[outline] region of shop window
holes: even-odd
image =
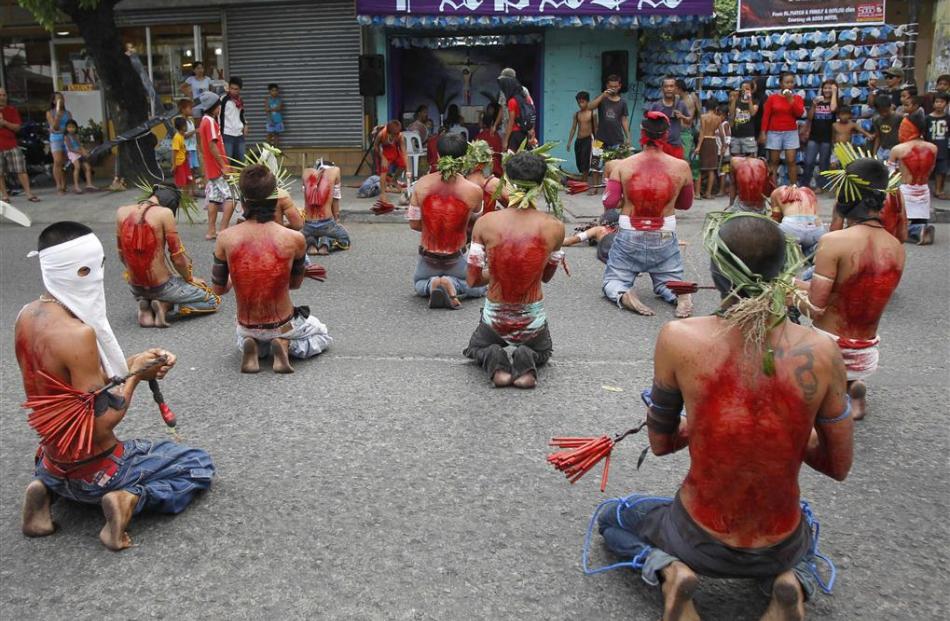
[[[22,117],[37,122],[45,122],[45,115],[53,90],[49,37],[32,38],[8,38],[0,39],[0,52],[2,59],[5,83],[10,103],[17,107]]]

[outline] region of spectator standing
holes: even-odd
[[[868,100],[868,104],[877,109],[876,101],[879,96],[887,96],[892,103],[899,101],[901,88],[904,77],[903,71],[899,68],[891,67],[884,71],[885,86],[881,89],[876,88],[877,82],[876,78],[868,82],[871,89]]]
[[[219,124],[224,141],[225,154],[231,161],[243,162],[245,154],[245,140],[248,130],[248,126],[245,120],[243,100],[241,98],[241,90],[244,82],[238,77],[233,77],[229,80],[228,93],[221,99]]]
[[[185,119],[186,127],[185,131],[183,135],[187,158],[187,162],[190,169],[190,173],[196,186],[199,186],[201,181],[200,165],[197,148],[197,133],[193,115],[193,100],[184,98],[179,100],[178,105],[180,116]]]
[[[80,174],[80,169],[84,170],[86,182],[86,191],[94,192],[97,190],[92,181],[92,173],[91,166],[86,158],[87,152],[81,143],[81,139],[79,133],[79,127],[75,120],[70,119],[67,123],[64,139],[68,159],[73,167],[73,173],[74,191],[77,195],[85,193],[79,184]]]
[[[534,118],[526,118],[533,116],[534,111],[533,102],[525,98],[523,88],[516,78],[504,75],[497,79],[502,92],[506,99],[507,121],[503,143],[508,150],[517,151],[528,138],[529,131],[533,129]]]
[[[497,103],[500,114],[496,115],[494,127],[496,131],[499,124],[506,128],[509,123],[509,114],[507,106],[509,99],[502,90],[499,94]],[[499,85],[501,78],[508,77],[518,80],[516,71],[512,68],[508,67],[503,69],[498,77]],[[521,94],[524,99],[533,105],[533,100],[530,95],[529,90],[523,85],[521,85]]]
[[[880,95],[875,98],[875,105],[877,112],[872,121],[874,137],[873,150],[878,160],[888,161],[891,149],[899,143],[899,126],[902,119],[894,112],[891,98],[886,95]]]
[[[924,108],[926,113],[929,114],[933,111],[935,98],[941,93],[950,94],[950,75],[946,74],[938,76],[935,85],[935,91],[924,94]]]
[[[191,97],[195,102],[199,101],[202,93],[210,91],[211,85],[211,78],[205,75],[204,65],[201,61],[197,61],[192,65],[193,74],[186,79],[181,88],[182,92],[189,93]]]
[[[7,173],[16,174],[28,200],[37,203],[40,199],[32,193],[24,156],[17,143],[17,133],[20,129],[22,121],[18,111],[14,106],[8,104],[8,97],[5,89],[0,88],[0,200],[9,201],[9,196],[5,179]]]
[[[426,144],[429,132],[427,123],[429,119],[428,116],[428,107],[423,104],[416,109],[413,122],[409,125],[408,130],[418,133],[422,144]]]
[[[829,169],[832,143],[832,127],[834,123],[839,103],[838,98],[838,87],[834,80],[825,80],[821,86],[821,93],[814,98],[808,112],[808,140],[806,145],[804,166],[801,187],[810,187],[816,164],[821,172]],[[822,184],[818,183],[819,192]]]
[[[782,72],[780,78],[780,92],[771,94],[765,103],[759,140],[769,153],[769,164],[770,174],[775,180],[780,159],[783,153],[788,172],[790,185],[797,185],[798,173],[796,158],[800,145],[797,120],[804,114],[804,100],[792,90],[795,86],[795,75],[789,72]]]
[[[71,119],[71,114],[66,109],[63,95],[59,92],[54,92],[51,99],[50,108],[46,114],[47,123],[49,130],[49,145],[51,154],[53,158],[53,177],[59,194],[66,194],[66,179],[64,170],[67,160],[67,153],[65,143],[65,133],[66,125]]]
[[[173,166],[174,180],[176,187],[183,191],[191,191],[192,174],[188,159],[185,135],[187,131],[187,120],[182,115],[174,119],[175,136],[172,139],[172,162]]]
[[[502,143],[501,138],[497,132],[492,129],[493,119],[488,112],[482,115],[480,132],[476,135],[476,140],[481,140],[486,142],[491,149],[493,154],[492,161],[492,174],[497,178],[501,179],[504,173],[501,163],[501,153],[504,149]],[[438,157],[436,152],[436,159]]]
[[[444,125],[447,129],[447,133],[456,133],[462,135],[468,142],[468,131],[464,126],[459,107],[457,104],[452,104],[448,107],[444,123]]]
[[[207,180],[205,191],[208,214],[208,228],[205,239],[212,240],[217,237],[216,225],[218,209],[223,209],[221,230],[227,228],[234,210],[234,204],[230,188],[226,178],[229,167],[218,119],[221,100],[214,92],[206,91],[201,96],[198,106],[202,114],[198,132],[200,138],[199,142]]]
[[[696,129],[700,123],[703,108],[698,96],[691,91],[684,79],[676,79],[676,97],[685,103],[689,113],[690,123],[682,122],[681,139],[684,147],[684,151],[688,158],[694,183],[694,195],[700,195],[700,173],[701,163],[696,155],[699,151],[694,151],[694,147],[700,146],[696,142],[698,135]]]
[[[265,102],[265,111],[267,115],[266,132],[267,130],[267,142],[278,148],[279,144],[280,136],[285,130],[283,118],[284,104],[280,93],[278,84],[272,83],[268,85],[268,96]]]
[[[575,99],[579,109],[574,115],[567,143],[567,150],[574,152],[576,166],[580,174],[584,177],[584,182],[588,181],[591,165],[593,135],[597,132],[597,118],[589,108],[590,94],[585,91],[577,92]],[[575,132],[577,137],[574,143]]]
[[[944,92],[937,92],[932,98],[933,111],[927,116],[927,140],[937,145],[937,152],[934,170],[935,184],[935,196],[940,199],[947,199],[944,189],[945,180],[950,166],[950,127],[950,114],[947,113],[950,106],[950,93]]]
[[[754,119],[758,112],[759,106],[754,97],[754,82],[745,79],[740,85],[740,89],[730,93],[728,118],[731,133],[730,154],[745,157],[755,157],[757,153],[755,126]]]
[[[692,122],[686,103],[676,97],[676,79],[668,76],[661,81],[662,93],[662,99],[651,106],[650,110],[662,112],[669,118],[670,126],[667,142],[662,145],[664,152],[672,156],[686,160],[681,134],[683,125],[689,126]],[[602,117],[599,123],[603,123]]]

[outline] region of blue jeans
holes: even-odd
[[[918,219],[910,219],[908,225],[908,241],[916,242],[920,241],[922,235],[925,229],[928,224],[928,220]]]
[[[820,239],[827,231],[824,226],[810,225],[795,221],[790,218],[786,218],[787,221],[783,220],[779,225],[780,229],[788,236],[795,238],[798,242],[804,255],[808,257],[814,254]]]
[[[676,303],[676,295],[666,287],[664,283],[671,280],[683,280],[683,264],[675,232],[647,231],[635,231],[619,229],[610,250],[604,275],[603,290],[606,297],[619,305],[621,296],[634,286],[634,282],[640,273],[648,273],[652,280],[654,293],[668,303]]]
[[[134,285],[130,285],[130,290],[137,300],[157,300],[175,305],[173,312],[183,315],[188,315],[194,313],[208,313],[215,312],[219,307],[221,299],[209,289],[187,282],[181,277],[173,276],[165,283],[156,287],[148,288]]]
[[[237,136],[223,135],[223,142],[225,149],[225,156],[231,160],[235,160],[239,162],[243,162],[245,155],[245,136]]]
[[[208,452],[167,440],[154,442],[146,440],[130,440],[123,442],[124,454],[118,458],[112,456],[108,458],[118,464],[118,470],[110,477],[104,477],[94,474],[84,479],[61,479],[54,476],[43,466],[42,459],[36,463],[35,476],[52,492],[67,499],[90,504],[98,504],[105,494],[115,491],[126,491],[138,496],[135,513],[146,509],[166,513],[178,513],[185,509],[197,491],[208,489],[216,470]]]
[[[819,171],[825,171],[830,169],[831,143],[819,143],[811,140],[806,144],[805,159],[802,177],[800,181],[800,187],[809,187],[812,179],[816,163],[818,164]],[[824,186],[819,179],[819,187]]]
[[[340,250],[347,250],[350,246],[350,239],[347,231],[333,217],[321,220],[307,220],[302,231],[306,239],[308,246],[312,245],[318,248],[326,246],[329,251]]]
[[[441,260],[419,255],[417,267],[413,277],[414,288],[417,295],[423,297],[428,297],[431,292],[431,280],[437,277],[446,277],[453,283],[459,298],[475,298],[484,297],[487,287],[483,286],[477,287],[469,287],[467,283],[467,255],[463,252],[459,257],[446,260]]]

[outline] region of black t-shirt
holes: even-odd
[[[750,102],[737,101],[735,109],[735,114],[731,129],[731,136],[735,138],[746,138],[755,136],[755,128],[753,116],[750,114],[751,106]]]
[[[626,102],[623,98],[618,101],[612,101],[605,96],[601,101],[598,107],[598,126],[596,136],[606,147],[611,147],[624,144],[626,140],[621,119],[629,116]]]
[[[834,114],[831,110],[830,102],[823,102],[814,105],[814,114],[811,123],[810,140],[819,143],[830,143],[832,140],[832,125],[834,122]]]
[[[943,160],[948,158],[948,150],[950,135],[950,115],[945,113],[943,116],[927,116],[928,129],[927,136],[927,140],[938,146],[937,159]]]

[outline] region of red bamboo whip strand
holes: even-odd
[[[547,456],[547,461],[559,471],[563,472],[572,485],[602,461],[604,462],[600,485],[601,492],[605,491],[609,474],[610,459],[612,451],[616,444],[629,435],[639,432],[645,426],[646,420],[638,426],[613,437],[606,436],[592,437],[570,436],[558,436],[551,439],[548,445],[563,449]]]
[[[326,268],[317,264],[311,264],[306,267],[305,272],[306,276],[323,283],[326,280],[327,272]]]
[[[694,293],[701,289],[716,289],[716,287],[712,285],[700,285],[695,282],[673,280],[663,283],[676,295],[682,295]]]

